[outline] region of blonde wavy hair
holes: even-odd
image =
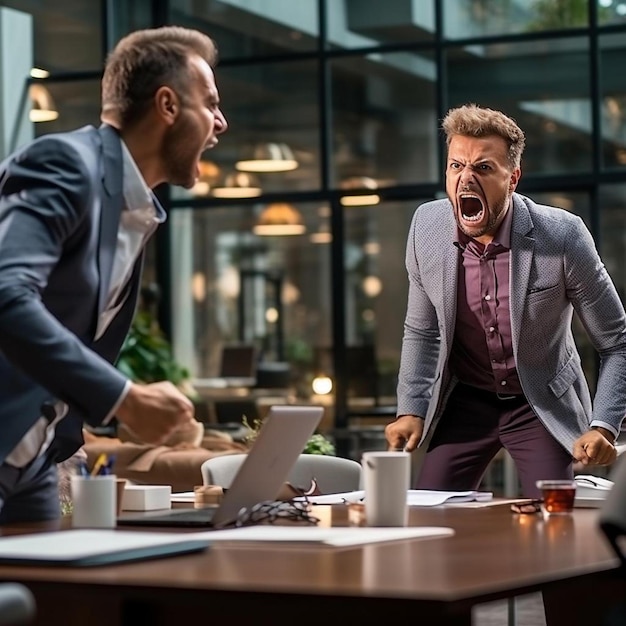
[[[525,146],[525,135],[515,121],[500,111],[482,107],[472,103],[455,108],[449,110],[442,122],[442,129],[445,134],[448,148],[453,136],[458,135],[473,137],[499,136],[505,140],[508,146],[508,158],[510,166],[514,169],[520,167],[522,154]]]

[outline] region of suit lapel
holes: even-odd
[[[456,322],[459,255],[457,250],[452,244],[457,238],[457,227],[453,212],[448,205],[446,212],[446,219],[441,222],[441,244],[438,248],[442,262],[438,265],[442,268],[441,283],[443,287],[442,293],[444,322],[446,334],[446,345],[451,346]]]
[[[513,194],[513,219],[511,233],[510,280],[510,308],[512,339],[514,354],[517,354],[521,325],[530,275],[535,249],[535,240],[532,234],[533,225],[531,216],[527,206],[520,196]]]
[[[123,174],[121,141],[116,131],[111,126],[103,125],[98,129],[102,143],[102,170],[104,192],[102,200],[102,208],[100,218],[100,235],[98,257],[98,267],[100,280],[98,298],[98,311],[102,312],[106,305],[109,292],[114,257],[116,250],[121,211],[123,206],[122,179]]]

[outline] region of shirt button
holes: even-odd
[[[507,382],[505,381],[503,381],[499,384],[501,384],[501,386],[506,386]]]
[[[487,295],[483,298],[487,301],[491,300],[491,296],[489,295]]]
[[[488,330],[489,330],[490,333],[493,333],[495,331],[495,327],[491,326],[490,326]]]

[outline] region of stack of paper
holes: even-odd
[[[442,491],[420,490],[409,490],[407,493],[407,501],[409,506],[433,506],[463,502],[470,502],[474,501],[484,502],[492,500],[493,495],[491,492],[467,491]],[[308,499],[312,504],[335,504],[357,502],[364,501],[365,495],[364,490],[341,493],[315,496],[309,496]]]

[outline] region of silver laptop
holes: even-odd
[[[231,485],[226,491],[220,505],[214,508],[194,509],[175,509],[164,512],[133,514],[122,514],[118,519],[118,525],[186,527],[221,527],[233,522],[242,508],[248,508],[262,501],[275,499],[311,435],[314,433],[323,415],[323,408],[319,406],[305,406],[277,405],[271,407],[253,444]]]

